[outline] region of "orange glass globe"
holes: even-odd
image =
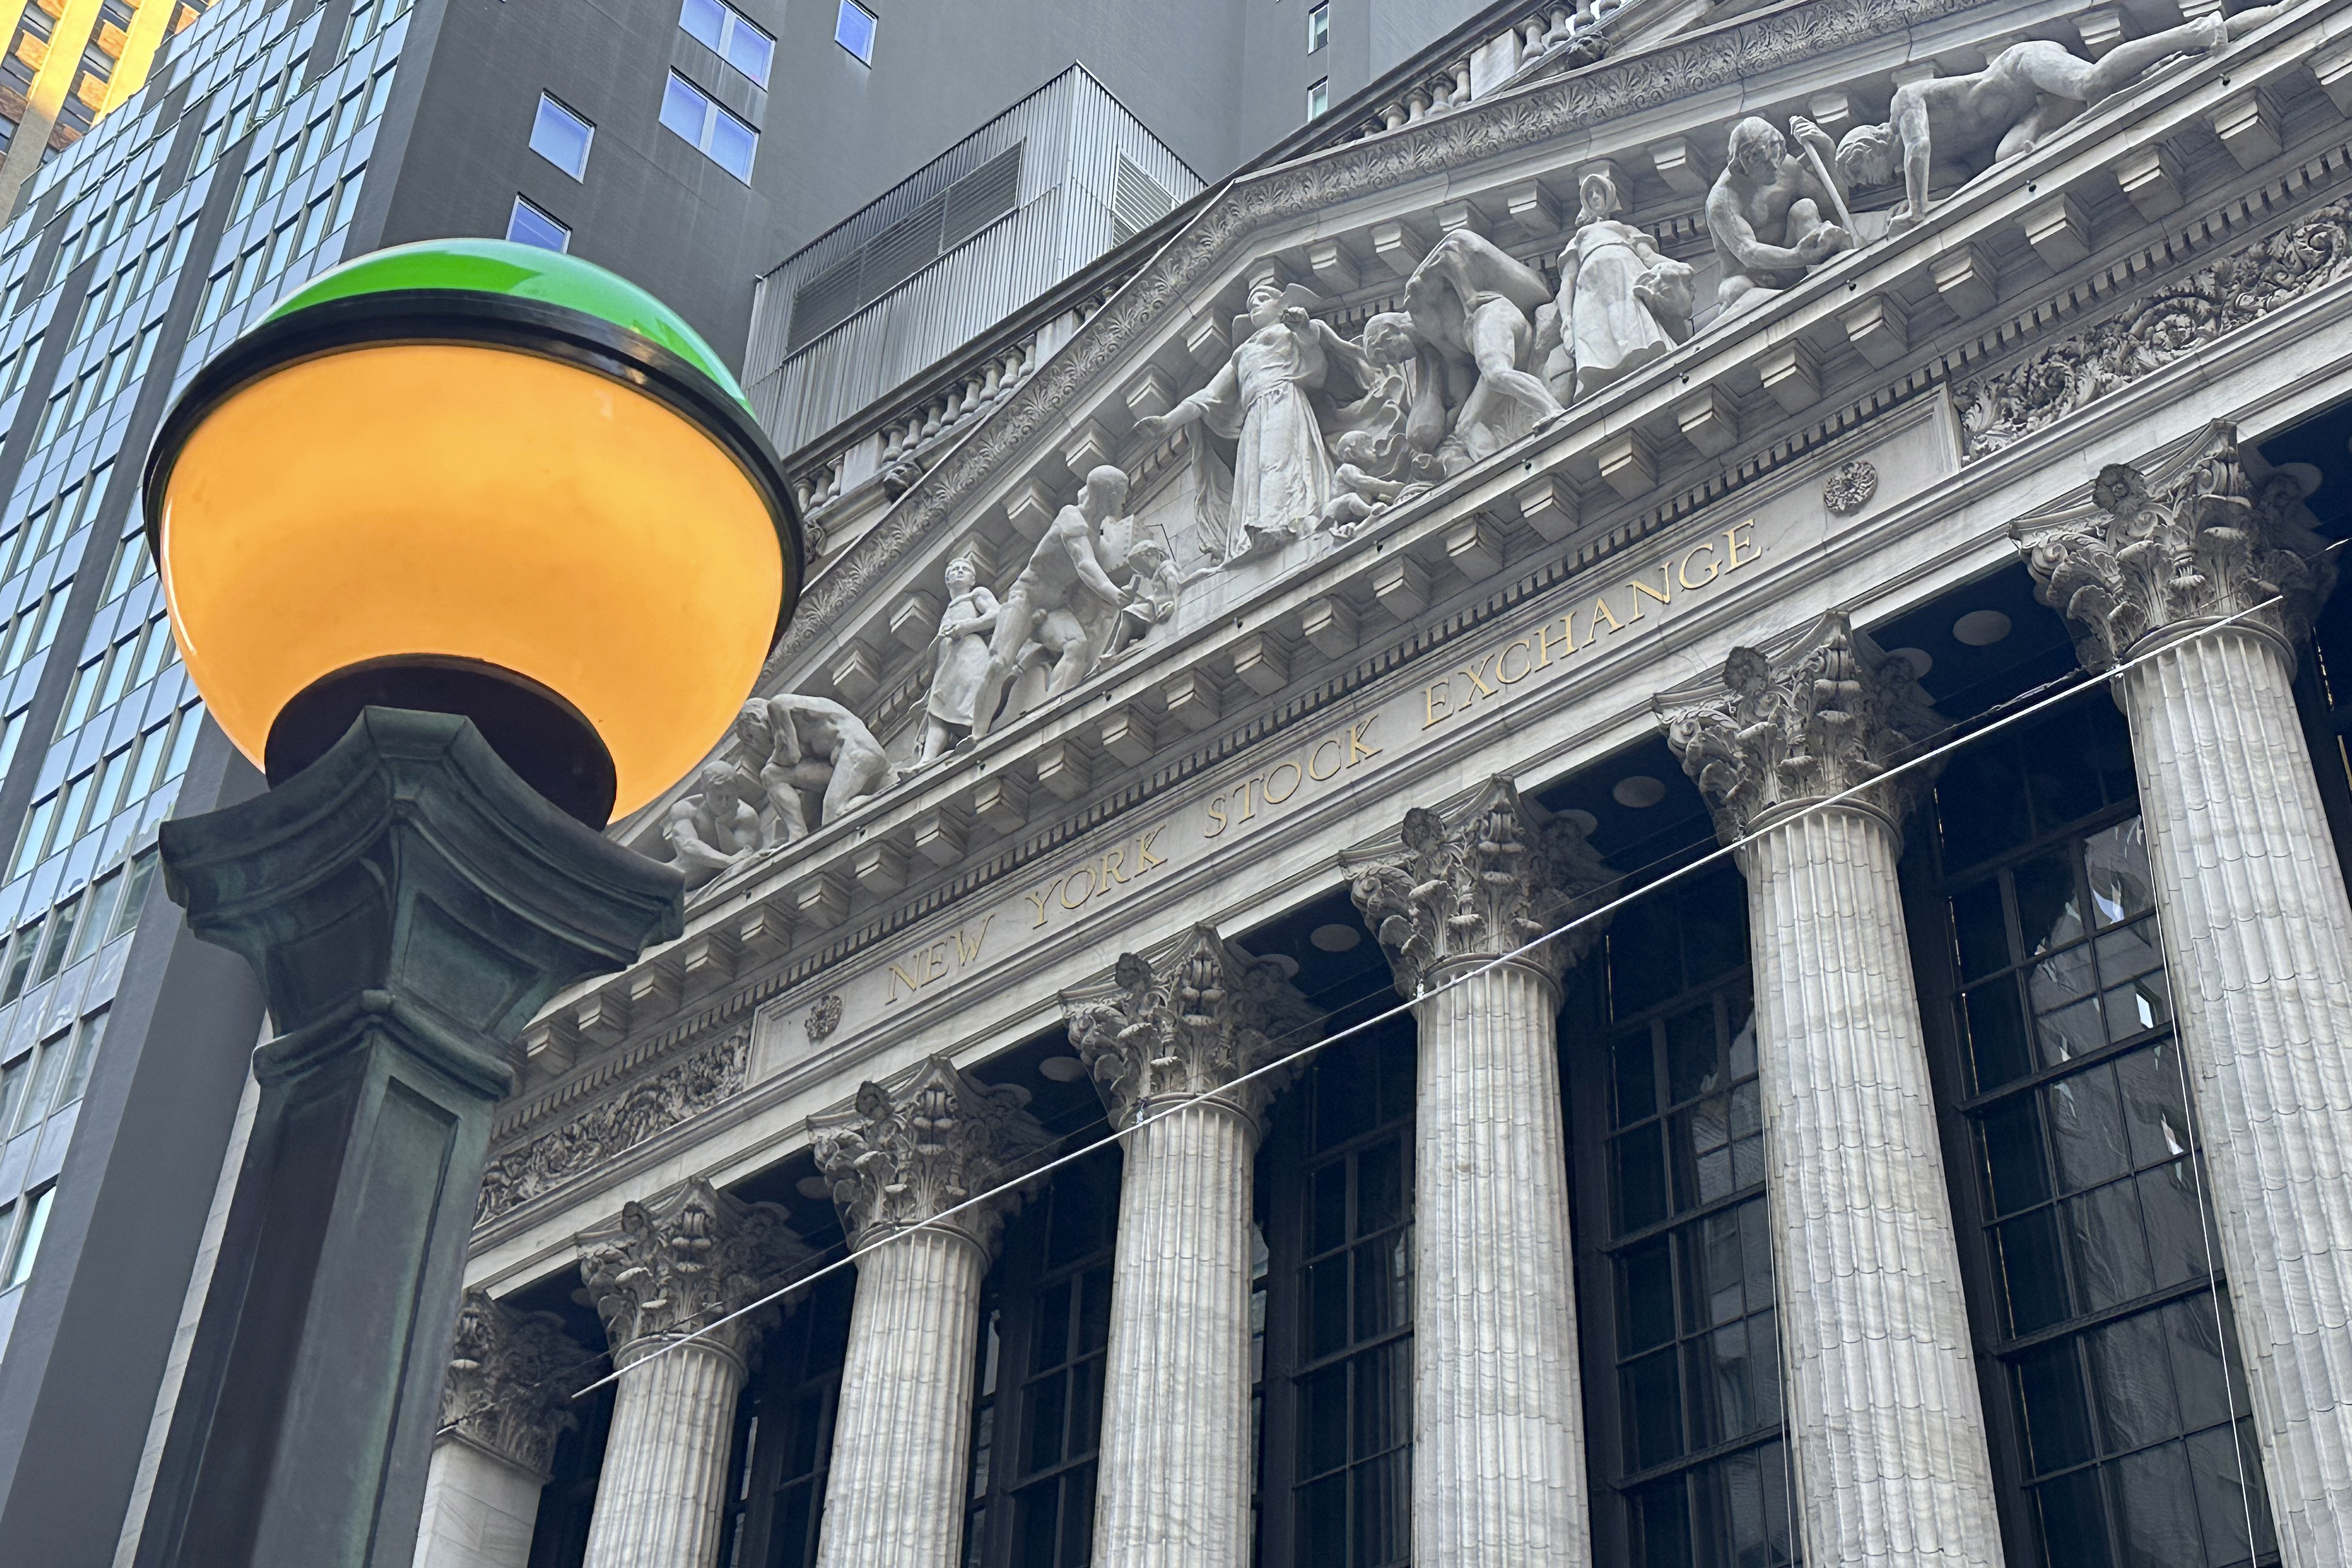
[[[369,702],[467,712],[508,763],[558,805],[595,825],[646,803],[699,763],[729,728],[790,613],[803,573],[799,531],[778,468],[723,363],[677,318],[636,288],[573,258],[478,240],[383,251],[321,277],[201,372],[169,416],[147,472],[147,511],[174,627],[192,678],[233,743],[280,780],[324,752]]]

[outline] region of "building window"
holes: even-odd
[[[508,240],[560,252],[568,251],[571,230],[519,195],[514,201],[506,235]]]
[[[1412,1021],[1399,1018],[1319,1053],[1299,1084],[1276,1101],[1272,1139],[1258,1189],[1269,1255],[1265,1307],[1260,1531],[1265,1562],[1377,1568],[1406,1563],[1410,1545],[1412,1217],[1415,1038]]]
[[[740,180],[749,184],[757,142],[757,132],[682,77],[673,72],[669,77],[660,113],[661,123],[689,142]]]
[[[1911,930],[1924,1015],[1953,1099],[1945,1108],[1947,1160],[1964,1264],[1978,1279],[1976,1336],[2006,1396],[1987,1399],[2008,1531],[2047,1568],[2086,1563],[2277,1561],[2226,1287],[2208,1246],[2212,1226],[2192,1095],[2177,1041],[2125,723],[2110,704],[2084,703],[2026,732],[1992,736],[1962,751],[1938,781],[1928,886],[1913,890]]]
[[[720,0],[684,0],[678,23],[682,29],[716,53],[751,81],[763,89],[768,85],[774,44],[770,35]]]
[[[1318,118],[1328,110],[1328,78],[1318,80],[1308,88],[1307,97],[1307,118],[1310,120]]]
[[[1586,1401],[1602,1487],[1595,1510],[1596,1556],[1642,1568],[1700,1562],[1779,1568],[1794,1558],[1755,1033],[1748,985],[1744,889],[1728,866],[1684,884],[1660,889],[1620,910],[1599,953],[1577,972],[1591,1024],[1562,1029],[1563,1038],[1605,1041],[1601,1050],[1565,1049],[1562,1063],[1576,1121],[1578,1237],[1591,1294],[1578,1312],[1585,1346]]]
[[[739,1474],[730,1490],[719,1563],[764,1563],[772,1568],[814,1568],[853,1296],[854,1274],[844,1270],[816,1283],[804,1301],[764,1343],[757,1375],[739,1417]]]
[[[540,99],[529,143],[532,150],[575,180],[583,179],[593,133],[593,125],[543,92]]]
[[[1313,53],[1324,47],[1328,39],[1329,5],[1326,3],[1317,5],[1309,10],[1307,17],[1307,52]]]
[[[1004,1256],[992,1274],[977,1373],[965,1558],[968,1568],[1024,1568],[1032,1563],[1084,1563],[1090,1545],[1118,1188],[1118,1162],[1105,1150],[1056,1173],[1040,1214],[1034,1207],[1008,1231]]]
[[[871,65],[877,27],[877,16],[856,0],[840,0],[835,40],[864,63]]]
[[[43,1189],[30,1200],[30,1206],[16,1237],[5,1284],[0,1284],[0,1289],[13,1289],[25,1284],[29,1278],[46,1227],[56,1189],[54,1184]]]

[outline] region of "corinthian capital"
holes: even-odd
[[[2317,555],[2323,544],[2303,519],[2301,489],[2282,475],[2256,484],[2244,472],[2232,426],[2218,422],[2176,451],[2145,468],[2113,464],[2102,470],[2087,496],[2014,522],[2011,529],[2036,581],[2038,597],[2065,616],[2083,666],[2095,673],[2115,667],[2147,639],[2228,616],[2271,635],[2291,650],[2307,631],[2311,614],[2333,584],[2333,573]]]
[[[1726,843],[1738,839],[1771,814],[1859,790],[1853,800],[1899,824],[1928,780],[1925,768],[1888,780],[1881,778],[1906,750],[1938,729],[1942,721],[1907,664],[1885,654],[1842,614],[1834,612],[1760,648],[1733,648],[1720,674],[1664,693],[1654,702],[1672,748],[1705,798]]]
[[[1387,953],[1398,991],[1412,996],[1445,965],[1489,960],[1511,952],[1592,907],[1593,896],[1616,876],[1572,823],[1521,798],[1510,781],[1496,776],[1442,812],[1412,807],[1402,826],[1402,853],[1352,867],[1354,901]],[[1521,956],[1556,976],[1586,952],[1600,932],[1594,923]]]
[[[1290,983],[1297,966],[1284,957],[1253,957],[1204,925],[1196,927],[1158,962],[1133,952],[1119,956],[1111,982],[1062,994],[1070,1037],[1119,1127],[1129,1125],[1155,1101],[1219,1095],[1254,1117],[1281,1083],[1273,1073],[1230,1089],[1235,1079],[1308,1040],[1320,1017]]]
[[[579,1235],[582,1274],[616,1353],[635,1340],[688,1332],[705,1327],[768,1293],[811,1254],[786,1225],[786,1211],[773,1204],[745,1204],[696,1177],[646,1203],[628,1203],[618,1218]],[[740,1351],[749,1320],[740,1320],[709,1338]]]
[[[549,1312],[520,1312],[499,1303],[485,1292],[467,1289],[462,1300],[442,1395],[440,1426],[523,1469],[542,1477],[548,1475],[553,1446],[562,1432],[577,1423],[572,1393],[590,1380],[583,1370],[592,1354],[566,1333],[561,1318]]]
[[[894,1084],[863,1083],[851,1110],[812,1118],[818,1167],[833,1183],[833,1197],[853,1241],[861,1244],[892,1231],[929,1221],[1002,1182],[1028,1155],[1048,1142],[1044,1129],[1025,1110],[1029,1096],[1017,1086],[982,1084],[943,1058],[934,1056]],[[991,1249],[1011,1203],[1009,1198],[962,1212],[945,1222]]]

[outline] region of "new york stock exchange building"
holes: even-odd
[[[1613,10],[1528,9],[1387,104],[1210,190],[793,463],[819,548],[805,600],[733,738],[694,779],[614,831],[689,873],[687,935],[541,1016],[494,1136],[421,1552],[435,1568],[853,1568],[1920,1564],[2166,1568],[2352,1564],[2352,916],[2345,885],[2352,619],[2330,544],[2352,528],[2352,0],[2239,11],[2158,0],[1797,0],[1759,7],[1638,0]]]

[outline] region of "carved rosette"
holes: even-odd
[[[1762,648],[1733,648],[1720,675],[1660,695],[1654,704],[1672,748],[1706,801],[1724,842],[1743,838],[1764,819],[1841,795],[1899,825],[1930,781],[1931,769],[1915,768],[1891,780],[1881,777],[1914,747],[1941,728],[1942,721],[1906,662],[1885,655],[1843,614],[1833,612]]]
[[[861,1246],[895,1231],[925,1223],[1000,1184],[1048,1139],[1044,1128],[1024,1110],[1030,1096],[1017,1086],[985,1084],[969,1076],[943,1057],[934,1056],[893,1085],[863,1083],[850,1110],[811,1118],[819,1170],[833,1181],[833,1197],[853,1242]],[[1014,1199],[1009,1193],[1003,1198],[955,1215],[944,1224],[991,1250]]]
[[[644,1204],[627,1203],[617,1219],[579,1235],[583,1281],[604,1321],[615,1355],[639,1340],[685,1334],[704,1328],[767,1294],[812,1255],[786,1223],[786,1211],[775,1204],[745,1204],[696,1177]],[[705,1339],[739,1354],[757,1314],[731,1322]]]
[[[2011,528],[2036,581],[2038,597],[2065,616],[2083,666],[2095,673],[2115,668],[2145,640],[2229,617],[2269,634],[2291,650],[2307,632],[2312,613],[2333,584],[2331,571],[2319,557],[2322,542],[2301,519],[2301,490],[2283,475],[2257,484],[2244,472],[2232,427],[2217,422],[2175,454],[2147,469],[2112,464],[2101,471],[2087,498],[2053,515],[2022,518]]]
[[[1496,776],[1444,812],[1414,807],[1405,815],[1401,855],[1351,868],[1354,901],[1388,955],[1398,991],[1416,996],[1448,965],[1489,961],[1511,952],[1590,910],[1615,875],[1574,824],[1521,798],[1510,781]],[[1555,979],[1598,939],[1602,922],[1591,923],[1519,956]]]
[[[517,1312],[479,1290],[467,1290],[463,1297],[443,1389],[440,1420],[442,1428],[543,1479],[550,1472],[552,1451],[559,1436],[578,1422],[572,1397],[574,1388],[590,1381],[586,1368],[593,1355],[565,1332],[562,1319],[551,1312]]]
[[[1253,957],[1202,924],[1156,962],[1136,952],[1120,955],[1110,982],[1062,994],[1070,1039],[1093,1077],[1117,1126],[1127,1127],[1158,1102],[1219,1096],[1254,1119],[1287,1077],[1271,1072],[1234,1089],[1234,1080],[1312,1039],[1320,1016],[1290,983],[1297,966],[1283,957]]]

